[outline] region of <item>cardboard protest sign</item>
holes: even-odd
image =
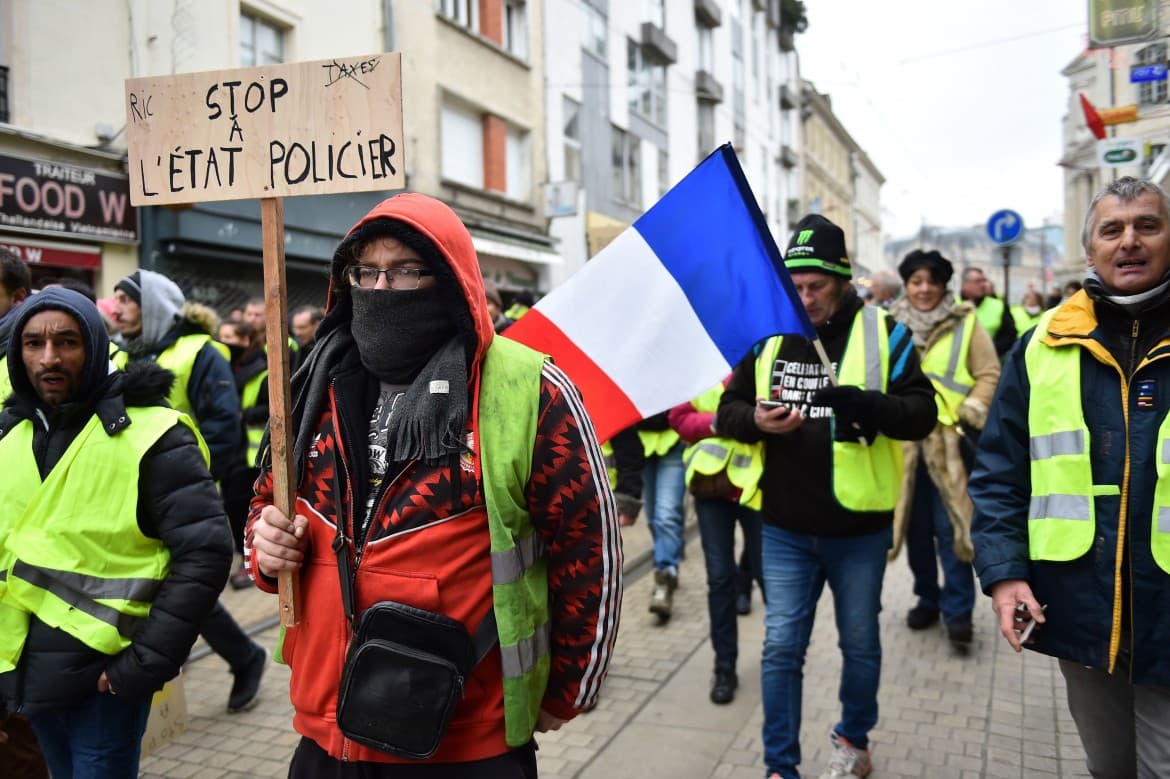
[[[125,82],[131,199],[134,206],[398,189],[405,187],[402,153],[401,54],[389,53],[250,68],[130,79]]]
[[[275,507],[288,518],[293,514],[296,484],[292,484],[287,308],[282,197],[405,188],[401,94],[401,54],[389,53],[259,67],[130,79],[125,82],[131,202],[135,207],[241,199],[260,199],[265,297],[270,301],[266,313],[266,342],[269,364],[269,431]],[[287,626],[298,624],[298,578],[288,570],[279,574],[281,622]]]

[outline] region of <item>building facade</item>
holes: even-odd
[[[1064,263],[1057,269],[1058,280],[1079,279],[1083,274],[1085,253],[1082,243],[1082,230],[1087,207],[1093,195],[1110,181],[1125,175],[1149,178],[1165,188],[1170,187],[1170,92],[1167,80],[1135,81],[1138,69],[1169,63],[1170,2],[1156,2],[1158,34],[1145,41],[1104,48],[1084,49],[1061,72],[1069,82],[1068,107],[1062,123],[1062,154],[1059,164],[1064,168]],[[1131,163],[1114,167],[1104,165],[1098,153],[1098,142],[1088,127],[1080,101],[1082,93],[1099,112],[1109,109],[1132,107],[1133,120],[1106,126],[1106,139],[1135,139],[1138,153]],[[1135,9],[1145,4],[1134,2]]]
[[[798,71],[791,20],[783,15],[780,0],[643,0],[621,3],[604,0],[547,0],[546,27],[548,169],[550,185],[559,195],[558,209],[550,209],[550,230],[565,261],[551,276],[555,284],[567,278],[719,145],[732,142],[769,226],[781,247],[786,241],[792,208],[800,190]]]
[[[1025,291],[1034,290],[1046,294],[1061,280],[1055,272],[1063,266],[1064,229],[1058,223],[1046,221],[1043,225],[1028,228],[1020,242],[1007,250],[1008,266],[1004,265],[1004,248],[992,242],[984,225],[950,228],[924,225],[916,235],[886,241],[884,245],[884,264],[894,269],[910,251],[917,249],[936,249],[953,263],[956,277],[949,287],[958,292],[960,274],[967,268],[979,268],[992,283],[998,295],[1013,305],[1019,304]]]
[[[191,0],[97,0],[83,4],[54,0],[0,0],[0,59],[5,113],[0,121],[0,243],[41,252],[41,257],[74,265],[61,270],[84,278],[106,295],[119,278],[140,265],[167,273],[192,297],[223,311],[262,291],[259,200],[211,202],[172,207],[125,208],[130,226],[103,224],[120,215],[126,167],[124,78],[402,51],[404,153],[407,187],[447,201],[469,225],[486,274],[518,289],[546,287],[547,267],[559,261],[545,227],[540,184],[545,178],[542,3],[519,0],[352,0],[341,7],[323,0],[257,0],[208,3]],[[289,303],[323,302],[333,249],[351,225],[389,192],[286,198],[284,208]],[[76,236],[53,230],[60,221],[85,232]],[[9,216],[10,206],[26,211]]]
[[[880,189],[885,179],[875,165],[833,112],[830,96],[817,90],[811,81],[805,80],[801,84],[802,104],[801,114],[803,146],[804,186],[799,204],[803,213],[818,213],[840,226],[845,233],[847,249],[855,266],[855,276],[862,280],[881,265],[882,252]]]

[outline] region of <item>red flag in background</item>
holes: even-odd
[[[1105,127],[1101,118],[1096,109],[1083,93],[1079,93],[1079,98],[1086,122],[1088,128],[1099,141],[1106,137]]]

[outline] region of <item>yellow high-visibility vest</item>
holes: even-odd
[[[832,446],[834,495],[842,507],[855,512],[885,512],[894,510],[901,484],[903,467],[901,446],[898,442],[880,434],[867,446],[860,443],[833,441]],[[864,390],[887,391],[889,378],[889,340],[885,321],[888,314],[877,306],[864,306],[854,318],[839,369],[839,384],[857,386]],[[783,341],[783,336],[774,336],[766,342],[756,362],[756,392],[758,397],[770,397],[774,365]]]

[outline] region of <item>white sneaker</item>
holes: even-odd
[[[865,749],[859,749],[855,747],[846,739],[833,731],[830,736],[833,747],[827,770],[821,774],[820,779],[840,779],[844,777],[866,777],[872,772],[872,766],[869,751]]]

